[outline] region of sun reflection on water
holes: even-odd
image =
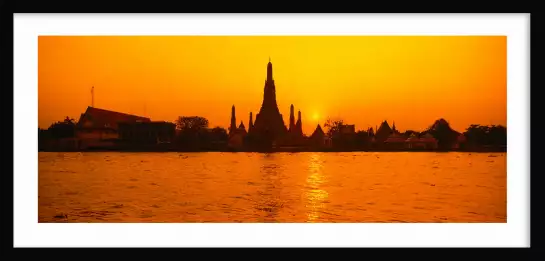
[[[313,222],[319,219],[320,213],[324,207],[324,202],[328,197],[328,192],[322,189],[321,190],[321,185],[325,183],[325,178],[322,171],[323,167],[322,162],[319,154],[312,154],[309,161],[307,182],[306,189],[305,193],[307,202],[306,204],[307,212],[307,222]]]

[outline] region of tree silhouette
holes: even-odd
[[[503,146],[507,145],[507,132],[506,127],[505,127],[501,125],[492,125],[488,130],[490,145]]]
[[[185,131],[189,130],[198,131],[198,130],[207,128],[209,123],[207,119],[203,117],[197,116],[180,116],[176,121],[176,127],[180,130]]]
[[[211,133],[220,140],[227,140],[228,136],[228,135],[227,131],[223,128],[219,127],[216,127],[211,130]]]
[[[61,121],[54,123],[48,128],[47,132],[48,132],[50,137],[54,139],[70,138],[75,136],[75,120],[68,117],[67,117],[62,121]]]
[[[176,139],[178,145],[181,148],[189,150],[197,150],[210,149],[211,140],[210,133],[208,130],[208,121],[206,118],[198,116],[180,116],[176,121],[176,126],[178,130],[180,130],[179,134]]]
[[[333,138],[337,137],[340,132],[341,127],[344,123],[345,122],[341,119],[334,120],[330,118],[328,118],[325,123],[324,126],[327,130],[326,134],[327,134],[328,137],[333,139]]]
[[[447,121],[443,119],[438,119],[440,120],[435,121],[433,125],[428,128],[425,132],[430,133],[437,140],[439,149],[450,149],[456,141],[457,137],[458,137],[459,133],[451,129],[451,128]]]
[[[358,141],[358,135],[355,133],[341,133],[342,126],[344,125],[344,121],[342,119],[332,120],[334,119],[329,119],[325,122],[324,126],[327,130],[326,135],[331,139],[333,146],[338,149],[353,149],[359,146],[363,146],[369,134],[360,133],[359,135],[360,141]]]
[[[71,124],[75,125],[75,121],[74,119],[67,116],[64,120],[63,123],[70,124]]]
[[[226,129],[219,127],[214,127],[210,132],[210,142],[211,147],[217,148],[218,146],[222,146],[227,144],[228,138],[229,136]]]
[[[484,126],[484,125],[473,124],[468,127],[464,133],[467,139],[467,142],[473,146],[503,146],[507,145],[507,131],[505,126],[499,125]]]
[[[467,142],[475,146],[476,145],[477,146],[484,145],[486,137],[486,130],[481,126],[477,124],[473,124],[468,127],[464,133],[467,139]]]

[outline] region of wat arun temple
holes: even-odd
[[[273,68],[270,59],[267,68],[267,76],[265,82],[263,98],[262,104],[258,114],[256,114],[255,123],[253,120],[253,115],[251,111],[248,126],[248,131],[242,122],[237,128],[236,123],[235,107],[233,104],[231,115],[231,123],[229,129],[229,147],[236,149],[244,149],[255,150],[268,149],[282,147],[304,147],[308,142],[309,138],[304,135],[302,129],[301,113],[299,110],[297,121],[295,121],[293,103],[290,107],[290,112],[289,127],[285,126],[283,117],[278,108],[276,97],[276,88],[273,77]],[[323,139],[324,134],[319,124],[310,138]]]

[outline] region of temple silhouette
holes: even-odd
[[[273,67],[270,58],[267,67],[267,73],[264,86],[263,99],[261,107],[255,118],[255,123],[253,120],[253,115],[250,111],[248,130],[246,130],[243,123],[236,127],[235,105],[233,105],[231,115],[231,123],[229,129],[229,146],[238,149],[244,148],[259,149],[267,149],[282,146],[303,146],[305,139],[302,129],[301,111],[298,111],[297,121],[295,121],[294,108],[293,103],[290,107],[289,129],[286,127],[283,117],[278,108],[276,97],[276,88],[273,76]]]
[[[263,100],[262,105],[259,112],[256,116],[256,120],[252,129],[252,133],[261,138],[268,138],[274,140],[284,136],[287,131],[284,123],[282,114],[280,114],[277,104],[276,97],[276,89],[273,77],[273,71],[272,64],[270,61],[267,65],[267,77],[265,81]]]

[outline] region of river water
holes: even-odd
[[[507,222],[506,169],[507,153],[444,153],[404,152],[382,153],[365,152],[331,153],[175,153],[122,153],[118,152],[62,153],[39,152],[39,165],[38,218],[40,222],[281,222]]]

